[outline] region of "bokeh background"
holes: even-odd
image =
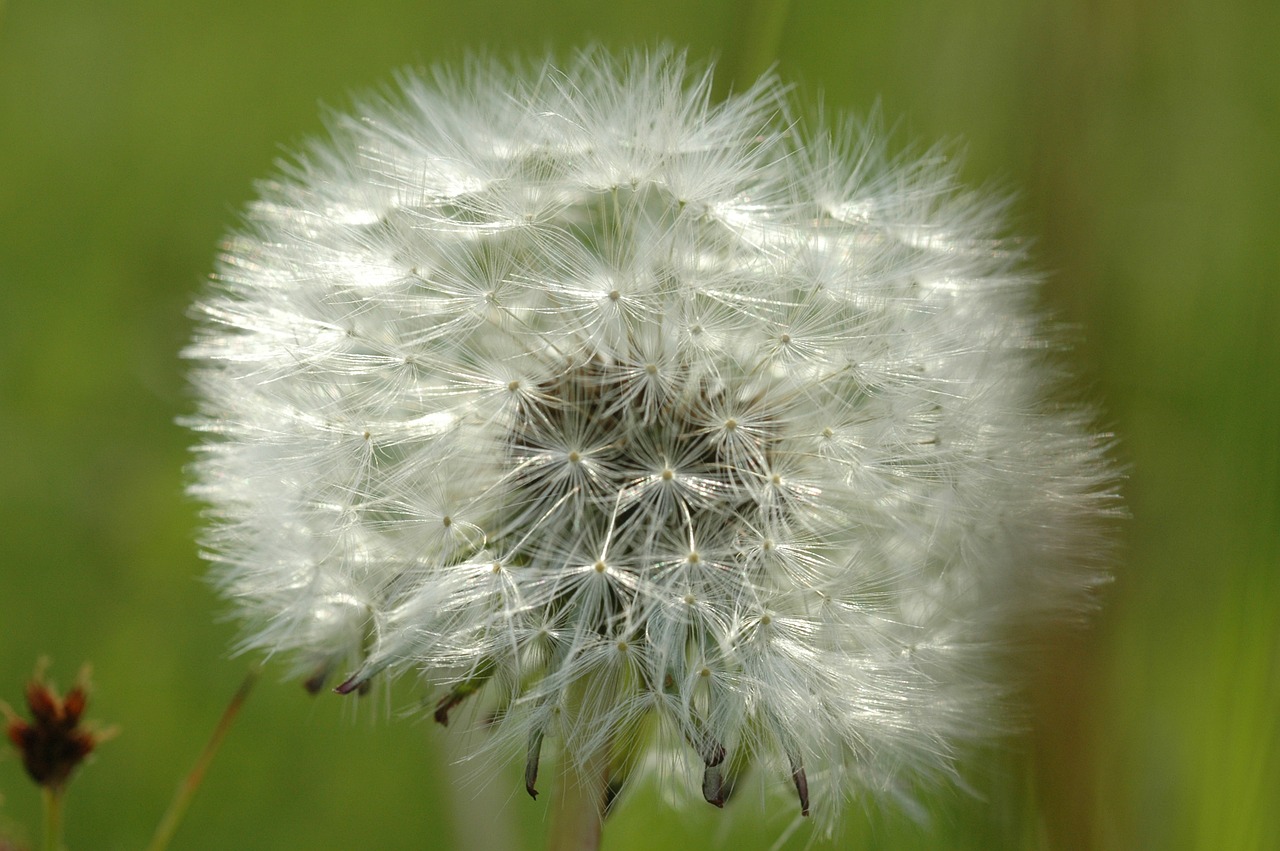
[[[617,48],[665,40],[721,61],[725,79],[743,83],[770,63],[833,111],[882,109],[900,142],[957,139],[968,181],[1016,190],[1011,229],[1033,237],[1047,305],[1080,330],[1075,356],[1086,393],[1103,401],[1129,472],[1122,564],[1094,630],[1057,641],[1032,684],[1033,731],[1004,752],[975,759],[976,797],[946,791],[930,798],[934,826],[924,830],[899,815],[855,815],[835,846],[871,849],[1280,849],[1280,146],[1280,3],[1242,0],[972,0],[968,2],[794,0],[777,21],[745,1],[368,0],[349,4],[270,0],[0,0],[0,695],[15,704],[37,656],[47,655],[62,686],[91,660],[97,687],[90,715],[122,727],[70,789],[67,838],[72,851],[140,848],[245,671],[247,660],[227,657],[237,629],[207,585],[192,542],[199,509],[182,496],[189,437],[173,420],[192,408],[177,353],[191,331],[186,309],[208,273],[219,240],[287,147],[322,130],[318,104],[341,106],[400,67],[456,60],[472,49],[528,55],[597,41]],[[439,849],[540,847],[547,807],[523,797],[517,769],[478,777],[447,767],[462,745],[428,722],[399,712],[414,700],[408,691],[375,710],[325,694],[313,700],[269,667],[177,836],[176,849]],[[744,799],[725,811],[668,808],[653,787],[631,791],[607,826],[605,848],[770,848],[793,816]],[[12,754],[0,758],[0,827],[37,841],[39,801]],[[805,847],[803,828],[780,847]]]

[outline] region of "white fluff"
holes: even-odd
[[[949,776],[958,747],[1003,731],[995,708],[1010,686],[999,666],[1012,625],[1082,610],[1103,574],[1100,519],[1114,507],[1114,473],[1087,411],[1051,400],[1061,376],[1018,251],[998,239],[998,205],[959,192],[944,161],[893,162],[869,130],[852,124],[833,136],[801,128],[774,78],[719,104],[679,54],[663,51],[615,60],[592,50],[566,64],[514,69],[476,62],[460,75],[403,76],[400,93],[363,103],[269,184],[225,248],[191,348],[202,435],[191,493],[209,505],[208,552],[220,586],[251,625],[245,646],[292,654],[314,688],[337,671],[349,691],[383,672],[419,669],[450,703],[481,687],[495,707],[501,739],[555,742],[582,761],[601,748],[662,747],[703,771],[703,795],[714,801],[748,763],[807,784],[815,812],[828,826],[855,795],[897,796],[921,779]],[[655,715],[668,735],[661,744],[639,744]]]

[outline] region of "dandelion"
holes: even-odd
[[[999,668],[1013,626],[1085,610],[1103,573],[1099,524],[1114,502],[1114,474],[1088,410],[1053,401],[1062,376],[1019,249],[1000,239],[999,206],[959,190],[944,156],[892,160],[868,126],[804,131],[781,84],[770,77],[720,103],[710,98],[710,78],[670,50],[613,59],[587,50],[562,67],[472,63],[462,74],[402,75],[399,91],[362,103],[267,184],[224,250],[191,347],[202,434],[191,492],[211,508],[206,548],[220,586],[250,624],[244,646],[291,657],[311,690],[363,691],[378,677],[416,670],[435,691],[437,720],[480,693],[499,747],[514,743],[527,755],[526,786],[536,796],[541,747],[551,741],[587,780],[589,802],[655,760],[719,807],[748,766],[766,772],[828,827],[852,797],[907,798],[917,783],[950,778],[964,746],[1003,732],[995,710],[1012,687]]]

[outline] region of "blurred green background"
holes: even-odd
[[[713,58],[741,84],[768,62],[832,108],[865,114],[878,100],[901,141],[963,140],[966,179],[1018,191],[1012,228],[1033,238],[1049,307],[1082,330],[1076,355],[1088,393],[1104,401],[1129,471],[1123,564],[1095,630],[1057,645],[1034,683],[1035,731],[1022,746],[974,768],[982,799],[944,791],[930,800],[936,824],[926,832],[899,816],[854,817],[837,846],[873,849],[1280,849],[1280,74],[1280,5],[1274,2],[978,0],[969,3],[793,1],[780,29],[753,24],[751,3],[630,0],[535,3],[524,0],[371,0],[358,4],[233,0],[0,0],[0,695],[15,704],[36,657],[48,654],[64,687],[87,659],[98,684],[90,715],[123,727],[70,789],[67,838],[70,849],[140,849],[247,665],[226,655],[237,630],[206,583],[192,541],[198,510],[182,496],[188,437],[173,421],[191,407],[177,353],[191,331],[186,309],[208,273],[219,240],[287,147],[322,129],[318,103],[338,106],[403,65],[459,60],[469,48],[528,54],[595,41],[620,47],[665,40]],[[539,848],[547,807],[524,798],[515,766],[477,793],[474,773],[446,768],[462,745],[426,721],[400,715],[409,693],[374,711],[328,695],[312,700],[269,668],[178,835],[175,849]],[[743,800],[728,810],[668,808],[653,787],[633,791],[607,825],[605,848],[769,848],[793,815]],[[0,758],[0,824],[38,839],[39,801],[12,755]],[[804,847],[803,829],[785,847]]]

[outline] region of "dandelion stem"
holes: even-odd
[[[580,765],[571,759],[565,768],[559,793],[554,803],[547,845],[548,851],[596,851],[600,845],[605,802],[609,783],[609,760],[608,747],[599,749]]]
[[[248,696],[260,673],[260,669],[255,665],[246,675],[225,710],[194,766],[181,783],[157,827],[147,851],[163,851],[167,848],[201,784],[205,774],[226,735]]]
[[[42,786],[42,799],[44,819],[44,831],[42,848],[46,851],[63,851],[62,838],[63,789],[59,786]]]

